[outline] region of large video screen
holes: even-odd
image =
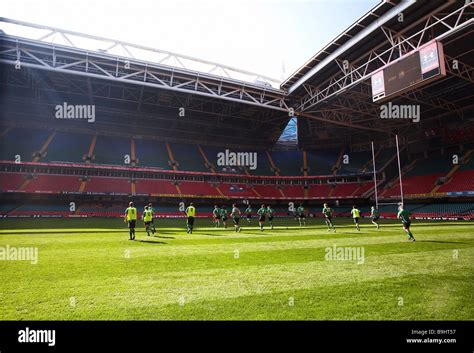
[[[373,74],[371,78],[373,101],[377,101],[382,99],[386,99],[394,95],[427,82],[426,80],[444,76],[445,72],[442,47],[441,43],[433,42],[429,44],[394,63],[389,65]]]

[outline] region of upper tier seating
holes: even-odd
[[[0,138],[0,159],[5,160],[14,161],[17,155],[21,157],[21,162],[31,162],[33,159],[33,153],[40,151],[52,131],[44,130],[17,128],[13,128],[7,132],[4,136]]]
[[[340,166],[337,172],[338,175],[353,174],[360,173],[362,170],[365,164],[369,162],[372,158],[371,151],[361,151],[359,152],[344,152],[344,154],[348,156],[348,163],[344,164],[342,160]]]
[[[57,132],[49,145],[47,149],[47,153],[44,159],[40,160],[43,162],[68,162],[83,163],[83,155],[87,154],[92,137],[91,135],[87,135],[67,132]]]
[[[336,163],[340,153],[340,151],[328,150],[322,151],[308,151],[307,155],[309,174],[312,175],[328,175],[332,174],[332,169]]]
[[[280,171],[280,175],[285,176],[302,176],[303,174],[302,170],[303,166],[303,153],[299,151],[272,151],[271,156],[276,166]]]
[[[170,147],[172,151],[174,159],[179,163],[178,170],[190,171],[203,172],[209,172],[209,170],[205,167],[204,160],[198,149],[197,145],[193,144],[185,144],[171,143]]]
[[[167,170],[171,170],[172,168],[168,162],[169,158],[166,148],[165,143],[160,141],[140,139],[135,139],[136,158],[138,159],[138,166],[145,167],[153,167]]]
[[[129,138],[125,138],[112,136],[103,136],[99,135],[97,139],[94,151],[93,153],[95,157],[92,162],[97,164],[120,165],[125,165],[125,156],[127,155],[131,157],[131,143]]]

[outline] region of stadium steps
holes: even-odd
[[[395,183],[397,185],[399,185],[399,181],[400,177],[398,176],[397,176],[389,182],[392,186],[390,188],[386,188],[380,193],[380,197],[384,197],[386,193],[393,189],[395,187]],[[413,169],[417,161],[417,159],[414,159],[413,161],[403,168],[401,170],[401,175],[402,177],[409,171]],[[393,160],[393,158],[396,158],[396,154],[395,156],[390,160]]]
[[[468,189],[466,190],[472,189],[472,182],[470,183],[472,179],[469,174],[471,174],[469,169],[463,171],[463,166],[469,165],[468,164],[472,158],[474,150],[470,149],[472,150],[468,150],[462,159],[462,163],[459,164],[453,167],[447,176],[448,178],[444,184],[438,186],[435,191],[432,191],[432,193],[436,193],[439,189],[443,189],[443,192],[448,191],[457,191],[461,188]]]
[[[273,171],[276,176],[280,176],[279,170],[275,164],[272,157],[270,152],[267,149],[266,154],[268,159],[272,168],[273,168]]]
[[[215,185],[214,187],[219,194],[223,197],[226,197],[219,187],[220,186]]]
[[[260,198],[262,197],[260,193],[253,187],[251,187],[252,192],[258,197]]]
[[[328,197],[331,198],[334,193],[337,186],[335,187],[331,187],[329,192]]]
[[[56,131],[53,131],[48,137],[47,139],[39,151],[37,156],[33,158],[32,162],[39,162],[43,155],[47,150],[48,147],[52,141],[56,134]]]
[[[335,176],[340,167],[342,160],[344,152],[344,147],[341,147],[338,158],[335,164],[333,165],[332,170],[332,175]]]
[[[137,162],[136,153],[136,147],[134,138],[131,138],[130,140],[131,162],[131,166],[136,166],[138,161]]]
[[[305,150],[303,150],[303,174],[306,178],[308,175],[308,162],[307,151]],[[307,197],[306,193],[305,191],[305,197]]]
[[[251,176],[250,172],[249,172],[248,168],[244,167],[243,170],[245,174],[245,175],[250,176]]]
[[[11,129],[12,131],[12,127],[10,126],[11,127],[6,127],[0,134],[0,138],[3,138]]]
[[[23,205],[24,204],[19,204],[17,205],[11,209],[10,209],[6,212],[5,213],[5,214],[9,214],[16,211],[22,207]]]
[[[168,154],[169,158],[170,161],[174,161],[174,159],[173,152],[172,152],[170,144],[167,142],[165,142],[166,149]],[[174,171],[177,171],[178,169],[176,165],[174,164],[173,163],[172,167]],[[179,188],[177,185],[177,189],[179,192]],[[181,194],[181,192],[178,193]]]
[[[366,173],[368,169],[372,164],[373,166],[373,160],[369,159],[364,165],[362,168],[361,172],[364,173]],[[374,155],[374,159],[376,160],[380,153],[381,153],[382,149],[381,147]]]
[[[282,188],[278,188],[280,195],[284,198],[286,198],[286,196]]]
[[[91,160],[93,157],[95,148],[97,141],[97,135],[94,135],[91,140],[91,144],[90,142],[88,153],[82,158],[84,159],[86,164],[90,164]]]
[[[216,169],[215,171],[214,167],[209,161],[206,154],[205,153],[201,146],[198,143],[197,147],[199,152],[203,158],[205,163],[205,165],[212,173],[216,173]]]
[[[23,191],[28,186],[31,181],[31,179],[25,179],[27,180],[23,181],[23,183],[19,186],[18,191]]]
[[[86,186],[86,181],[83,180],[83,182],[82,180],[79,188],[79,192],[82,192],[80,193],[84,192],[84,190]]]
[[[362,187],[362,185],[359,185],[350,195],[350,196],[354,196],[357,195],[357,194]]]
[[[175,187],[177,191],[178,195],[180,195],[181,197],[182,193],[181,189],[178,184],[176,184]]]
[[[375,188],[376,187],[372,186],[368,188],[368,190],[363,192],[361,196],[361,197],[365,198],[369,198],[375,195]],[[380,187],[384,182],[385,180],[379,180],[377,183],[377,189],[378,191]],[[378,198],[380,195],[379,193]]]
[[[446,182],[443,184],[437,185],[432,189],[430,193],[432,194],[436,194],[439,188],[448,183],[451,182],[453,175],[461,168],[461,164],[457,164],[452,167],[450,171],[446,174],[445,179],[446,177]],[[463,163],[468,163],[472,156],[472,154],[474,150],[471,149],[466,152],[462,159]]]
[[[135,181],[132,180],[130,183],[131,187],[131,193],[132,195],[136,195],[136,186]]]

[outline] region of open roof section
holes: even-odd
[[[316,54],[307,61],[281,84],[281,88],[289,91],[293,91],[300,85],[316,73],[317,69],[324,65],[329,64],[334,56],[351,48],[358,45],[362,36],[367,35],[367,32],[372,32],[378,28],[367,28],[372,24],[390,11],[397,7],[403,0],[396,0],[388,2],[382,1],[359,19],[343,32],[336,37]],[[412,3],[410,1],[406,3]]]
[[[411,26],[425,16],[442,6],[447,6],[456,2],[455,0],[435,0],[425,1],[403,0],[392,0],[390,1],[382,1],[322,49],[282,83],[280,87],[291,95],[299,95],[304,94],[304,84],[317,86],[325,81],[335,72],[340,71],[340,67],[337,61],[347,60],[351,63],[362,55],[370,50],[387,42],[387,37],[381,28],[388,27],[395,32],[402,32],[403,28]],[[399,22],[398,17],[399,13],[403,13],[403,21]]]
[[[448,123],[463,124],[472,111],[472,90],[474,78],[474,63],[471,55],[474,32],[473,5],[463,1],[447,0],[426,1],[392,1],[379,4],[317,54],[299,70],[282,84],[281,88],[289,92],[288,99],[299,116],[300,132],[306,136],[299,136],[301,147],[318,146],[340,146],[342,141],[350,141],[354,144],[365,144],[372,139],[387,137],[394,133],[411,133],[436,126],[441,127]],[[421,106],[422,120],[415,127],[411,121],[380,119],[380,102],[372,102],[370,78],[374,72],[435,39],[444,45],[447,76],[439,80],[397,95],[391,99],[394,104],[417,104]],[[402,7],[406,7],[401,22],[398,15]],[[454,69],[452,62],[455,58],[460,69]],[[348,67],[343,66],[346,59]],[[356,130],[352,126],[362,128]]]
[[[46,43],[50,43],[67,47],[87,50],[103,54],[107,54],[117,57],[159,64],[188,71],[197,74],[201,73],[238,81],[242,81],[258,87],[267,89],[272,88],[278,89],[280,80],[246,70],[236,68],[207,60],[200,59],[190,56],[113,39],[37,24],[0,17],[1,28],[7,35],[25,38]]]

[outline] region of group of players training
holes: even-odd
[[[230,215],[233,221],[235,232],[241,232],[241,227],[240,225],[241,211],[234,202],[230,214],[225,206],[220,207],[215,205],[212,213],[214,226],[218,229],[222,225],[227,229],[227,221]],[[138,214],[133,202],[129,202],[129,206],[125,211],[124,222],[128,223],[130,240],[135,240],[135,230]],[[262,204],[256,213],[258,217],[259,227],[262,232],[267,218],[270,225],[270,229],[273,229],[274,209],[269,205]],[[148,236],[155,234],[156,230],[154,223],[154,210],[150,202],[143,210],[142,217],[145,226],[145,230]],[[404,231],[407,233],[408,240],[415,241],[414,237],[410,230],[411,221],[410,217],[411,213],[405,209],[400,205],[398,211],[397,218],[402,221]],[[184,211],[187,218],[186,223],[187,233],[192,234],[196,214],[196,210],[192,202]],[[322,212],[328,231],[337,232],[333,222],[333,209],[330,208],[327,203],[324,203]],[[295,219],[298,219],[300,226],[306,226],[306,218],[304,206],[300,205],[294,212]],[[354,205],[351,211],[352,217],[357,230],[360,231],[359,219],[361,218],[361,211]],[[370,217],[371,221],[379,230],[380,226],[377,222],[380,218],[379,211],[372,205]],[[250,223],[252,216],[252,207],[248,205],[244,212],[247,222]]]

